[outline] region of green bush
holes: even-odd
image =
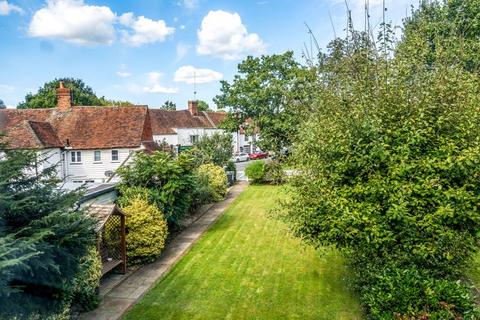
[[[264,161],[254,161],[246,167],[245,172],[246,176],[253,182],[251,183],[263,183],[265,178],[266,170],[266,166]]]
[[[217,166],[213,164],[205,164],[198,167],[197,174],[200,176],[207,176],[210,191],[211,201],[219,201],[223,200],[227,191],[228,185],[227,177],[225,171],[222,167]]]
[[[283,166],[279,161],[270,161],[266,163],[265,168],[265,176],[264,181],[268,182],[275,185],[279,185],[285,183],[286,181],[286,177]]]
[[[432,47],[431,39],[413,39],[410,50],[385,61],[376,57],[375,49],[357,33],[354,43],[337,39],[330,47],[332,51],[319,66],[322,84],[317,91],[317,101],[309,118],[300,128],[293,154],[300,175],[291,178],[291,193],[280,212],[296,234],[316,246],[326,245],[340,248],[347,257],[356,279],[356,288],[371,319],[479,319],[473,299],[462,280],[480,241],[479,189],[480,152],[480,79],[478,74],[465,72],[463,65],[439,64],[428,65],[412,64],[418,51]],[[380,68],[384,73],[381,81],[376,82]],[[444,48],[440,46],[435,51],[440,54]]]
[[[152,262],[158,257],[165,245],[165,241],[167,237],[168,233],[167,223],[161,211],[154,205],[150,204],[144,198],[136,197],[128,201],[128,205],[122,208],[126,215],[126,234],[127,260],[131,264],[142,264]]]
[[[127,192],[144,194],[148,193],[147,199],[150,203],[154,203],[164,214],[169,224],[173,228],[177,226],[183,217],[188,211],[191,205],[192,197],[192,191],[195,182],[194,171],[194,162],[192,158],[185,154],[181,154],[176,158],[169,153],[157,151],[151,155],[140,153],[136,154],[132,163],[119,169],[118,172],[122,180],[118,187],[121,195]],[[128,195],[127,199],[132,198]]]
[[[75,287],[73,297],[73,303],[83,310],[87,311],[95,309],[99,303],[98,291],[102,274],[102,263],[96,248],[94,246],[85,257],[81,261],[81,271],[77,276],[75,280]]]
[[[237,175],[237,171],[235,163],[232,161],[228,161],[226,165],[225,170],[230,172],[234,172],[234,179],[236,180]]]
[[[192,191],[192,201],[190,210],[192,213],[196,210],[201,206],[208,203],[212,202],[211,189],[209,181],[209,177],[205,174],[196,174],[195,179],[195,185]]]

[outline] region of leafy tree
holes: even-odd
[[[6,109],[6,106],[4,102],[2,102],[4,101],[0,99],[0,109]]]
[[[210,109],[209,104],[206,102],[202,100],[198,100],[197,103],[198,101],[198,110],[201,111],[212,111],[214,110]]]
[[[176,159],[169,153],[158,151],[151,155],[143,153],[137,153],[134,158],[133,162],[127,166],[121,167],[118,171],[121,181],[119,188],[123,199],[134,199],[137,194],[145,198],[151,203],[155,204],[165,216],[170,226],[174,227],[178,225],[181,219],[187,212],[191,203],[191,193],[194,183],[194,170],[193,159],[189,156],[185,154],[180,154]],[[124,202],[119,204],[123,207],[130,205]]]
[[[167,100],[161,107],[160,109],[166,110],[175,111],[177,108],[176,104],[174,102]]]
[[[260,129],[261,140],[258,145],[264,150],[279,151],[285,147],[289,147],[305,112],[305,106],[309,105],[311,91],[298,89],[314,85],[315,81],[315,71],[301,66],[294,60],[293,52],[287,52],[281,55],[263,56],[259,58],[249,57],[238,65],[238,73],[231,84],[225,81],[221,81],[221,94],[216,96],[214,101],[221,109],[226,108],[230,109],[229,118],[225,123],[225,128],[233,132],[248,119],[253,119],[253,126]]]
[[[45,83],[35,94],[29,93],[25,96],[25,101],[21,103],[16,107],[20,109],[33,108],[55,108],[57,103],[56,91],[59,86],[59,82],[63,81],[66,88],[70,88],[72,91],[74,105],[87,106],[105,106],[112,102],[102,97],[97,97],[93,90],[80,79],[68,78],[61,78]]]
[[[293,148],[293,158],[298,174],[291,179],[290,192],[280,211],[294,233],[315,246],[333,246],[342,250],[353,272],[353,280],[370,319],[478,319],[479,313],[464,273],[478,249],[480,224],[478,204],[480,197],[478,181],[480,147],[480,79],[472,49],[476,45],[469,39],[478,29],[469,27],[461,32],[454,31],[463,28],[461,21],[465,20],[467,26],[478,25],[478,1],[448,1],[443,5],[433,2],[422,7],[407,24],[405,34],[399,46],[390,52],[393,43],[383,43],[376,48],[364,33],[352,32],[349,39],[337,39],[330,44],[328,53],[319,55],[317,86],[310,116],[300,124]],[[459,24],[453,28],[446,12],[455,13],[449,17]],[[389,37],[381,34],[380,41],[388,41]]]
[[[419,9],[413,12],[412,16],[405,23],[403,39],[399,47],[399,54],[407,53],[416,50],[416,54],[409,55],[416,61],[415,65],[420,64],[425,64],[431,67],[438,61],[445,63],[461,64],[462,68],[470,72],[480,73],[480,58],[478,54],[480,50],[480,43],[478,40],[480,36],[480,18],[477,16],[480,11],[480,1],[476,0],[452,0],[443,2],[422,2]],[[417,46],[415,49],[413,43]]]
[[[69,307],[77,276],[81,271],[81,260],[95,244],[94,221],[76,207],[80,193],[59,190],[54,167],[35,174],[38,164],[45,160],[34,152],[5,150],[0,148],[1,159],[0,164],[0,298],[0,318],[16,318],[20,319],[34,317],[45,318],[50,315],[64,312]]]
[[[212,163],[218,166],[223,167],[227,164],[230,159],[232,155],[232,135],[230,134],[214,133],[213,135],[209,136],[206,135],[200,138],[199,141],[194,144],[192,149],[188,151],[194,158],[198,165]]]

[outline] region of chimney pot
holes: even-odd
[[[70,111],[72,107],[72,100],[71,91],[69,88],[65,88],[64,85],[63,81],[60,81],[59,86],[57,90],[57,109],[61,111]]]
[[[197,116],[199,115],[198,106],[198,101],[196,100],[191,100],[189,101],[188,102],[188,109],[193,116]]]

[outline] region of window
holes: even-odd
[[[101,162],[101,151],[94,151],[94,162]]]
[[[119,161],[119,151],[117,150],[112,150],[111,153],[111,160],[114,161]]]
[[[245,142],[248,142],[249,140],[249,136],[245,135]]]
[[[81,155],[81,151],[71,151],[71,163],[80,163],[82,162]]]
[[[199,139],[199,136],[197,135],[190,135],[190,142],[193,144],[197,143]]]

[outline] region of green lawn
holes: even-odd
[[[470,271],[470,276],[472,279],[477,289],[480,289],[480,253],[476,255],[474,263]]]
[[[267,186],[250,186],[232,205],[225,214],[199,241],[192,249],[156,287],[151,290],[125,317],[125,319],[333,319],[362,319],[360,308],[354,296],[348,291],[344,280],[345,270],[342,258],[333,251],[323,255],[311,248],[303,245],[299,240],[287,235],[284,224],[266,216],[266,212],[278,199],[279,188]]]

